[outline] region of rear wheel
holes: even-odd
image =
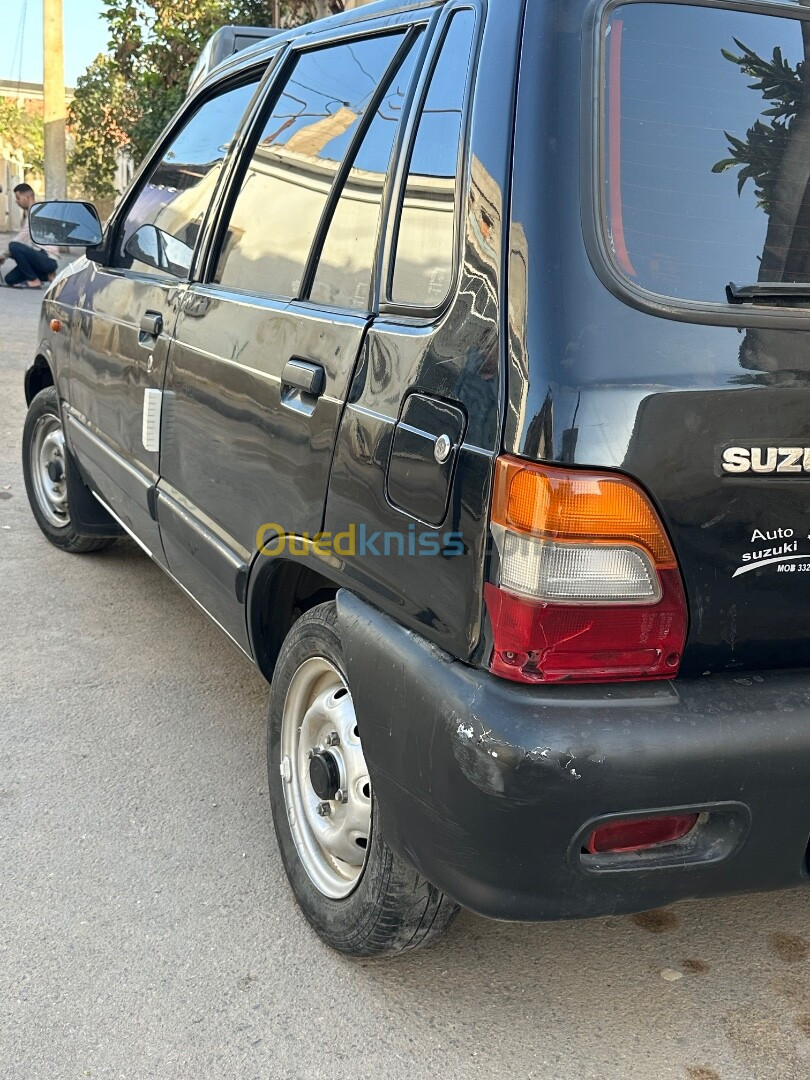
[[[31,402],[23,430],[23,470],[26,489],[33,514],[41,530],[50,542],[61,549],[76,553],[98,551],[113,542],[110,538],[87,536],[77,531],[71,521],[67,474],[70,467],[56,389],[51,386],[40,391]]]
[[[294,626],[284,644],[272,684],[268,733],[269,786],[276,834],[287,875],[304,914],[327,944],[350,956],[382,956],[424,945],[439,935],[455,917],[459,908],[388,847],[379,829],[379,808],[372,790],[338,637],[336,605],[330,602],[308,612]]]

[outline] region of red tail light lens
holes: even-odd
[[[522,682],[584,682],[666,678],[676,675],[687,630],[687,611],[682,585],[671,545],[652,505],[638,486],[620,475],[558,469],[504,457],[497,464],[491,529],[500,555],[499,581],[484,588],[494,639],[491,670],[500,676]]]
[[[694,827],[698,819],[698,814],[683,815],[643,819],[623,820],[600,826],[592,833],[586,848],[587,852],[591,854],[614,852],[632,852],[675,841],[687,835]]]

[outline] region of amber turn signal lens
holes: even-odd
[[[549,540],[601,543],[627,542],[641,545],[650,553],[659,568],[674,567],[676,563],[671,546],[656,513],[644,494],[632,481],[617,475],[563,469],[526,462],[505,455],[497,460],[492,521],[509,529]]]
[[[58,319],[55,318],[50,321],[50,328],[52,332],[59,333],[62,329],[62,322]]]

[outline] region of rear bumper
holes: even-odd
[[[345,591],[338,596],[341,634],[366,757],[380,808],[380,825],[389,844],[462,905],[486,916],[514,920],[569,918],[639,911],[687,898],[807,885],[810,824],[810,671],[768,672],[753,677],[724,675],[668,683],[559,688],[524,688],[463,665]],[[582,847],[595,821],[614,815],[641,816],[670,809],[706,813],[690,840],[650,856],[582,857]]]

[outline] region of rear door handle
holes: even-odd
[[[326,375],[324,368],[320,364],[294,357],[285,366],[282,375],[282,385],[294,389],[315,397],[319,397],[325,389]]]
[[[151,348],[163,330],[163,318],[161,313],[148,311],[141,316],[138,339],[140,347]]]

